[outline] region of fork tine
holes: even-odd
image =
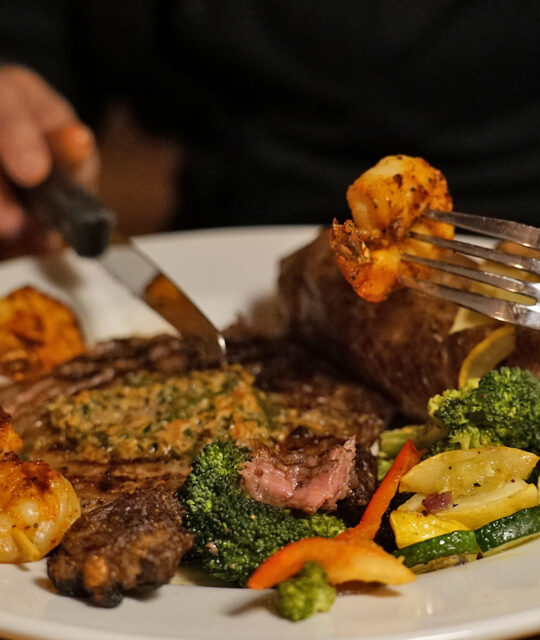
[[[435,210],[431,210],[426,213],[428,217],[457,226],[464,229],[481,234],[513,242],[528,247],[540,250],[540,229],[520,223],[501,219],[456,212],[444,212]]]
[[[456,289],[427,281],[418,281],[405,275],[401,280],[405,286],[473,310],[498,320],[535,329],[540,329],[540,304],[527,305],[484,296],[473,292]]]
[[[449,240],[435,236],[423,234],[411,231],[408,235],[414,239],[444,248],[450,249],[463,254],[481,258],[508,266],[526,271],[536,275],[540,275],[540,260],[533,258],[506,253],[495,249],[491,249],[462,241],[454,240]]]
[[[408,254],[403,254],[402,257],[406,261],[415,263],[470,279],[490,285],[504,290],[529,296],[540,303],[540,284],[526,281],[499,274],[484,271],[455,264]]]

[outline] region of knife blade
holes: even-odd
[[[223,364],[226,359],[226,344],[223,336],[209,319],[180,287],[161,271],[154,261],[136,246],[131,239],[122,237],[116,230],[116,215],[95,197],[77,184],[66,174],[55,168],[46,180],[38,186],[30,188],[16,188],[17,194],[25,209],[59,232],[63,238],[80,256],[94,258],[99,261],[106,271],[173,326],[181,336],[196,338],[202,358],[210,364]]]

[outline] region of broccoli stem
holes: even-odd
[[[308,562],[296,576],[279,584],[277,588],[277,605],[279,613],[284,617],[295,622],[308,618],[319,612],[326,612],[331,608],[336,596],[336,589],[328,583],[326,572],[322,566],[314,562]]]

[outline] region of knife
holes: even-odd
[[[107,272],[166,320],[183,336],[196,338],[204,361],[210,364],[223,364],[226,360],[226,344],[223,336],[209,319],[183,291],[172,280],[162,273],[158,266],[128,238],[123,238],[116,230],[116,215],[95,197],[78,185],[65,173],[55,168],[46,180],[38,186],[30,188],[16,188],[17,194],[25,210],[42,220],[60,233],[63,238],[80,256],[96,258]]]

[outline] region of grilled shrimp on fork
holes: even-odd
[[[452,239],[454,226],[423,216],[426,211],[432,209],[449,212],[452,208],[452,202],[444,175],[421,158],[398,155],[384,158],[358,178],[348,189],[347,199],[354,220],[348,220],[343,224],[333,223],[330,243],[340,269],[359,296],[371,302],[379,302],[385,299],[398,284],[402,275],[416,276],[428,270],[424,267],[404,261],[400,257],[405,253],[430,258],[439,258],[444,251],[408,236],[409,231]]]
[[[334,220],[330,243],[340,269],[359,296],[370,302],[382,302],[395,288],[406,286],[473,310],[500,321],[540,329],[540,229],[510,221],[454,212],[444,176],[422,159],[400,155],[386,157],[359,177],[348,191],[347,196],[353,219],[341,224]],[[517,244],[530,249],[531,255],[525,256],[453,240],[454,226]],[[468,257],[479,258],[504,266],[496,268],[473,262],[463,263],[452,258],[452,252]],[[432,270],[449,273],[457,277],[451,285],[434,282],[427,276],[435,275]]]

